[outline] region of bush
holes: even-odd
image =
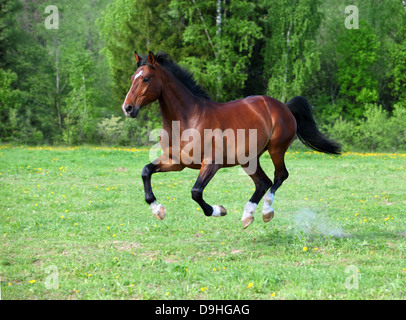
[[[116,145],[137,146],[157,143],[154,141],[149,141],[149,137],[150,133],[153,129],[160,128],[161,124],[161,121],[158,104],[152,104],[152,105],[144,107],[140,110],[137,119],[127,118],[122,115],[120,116],[112,116],[109,118],[102,119],[97,126],[97,132],[101,143],[112,145]]]
[[[101,139],[101,142],[110,145],[115,145],[120,144],[121,141],[125,139],[124,124],[121,117],[110,116],[112,118],[106,118],[102,120],[97,126],[97,131]]]
[[[393,113],[390,117],[388,112],[381,107],[375,104],[367,104],[365,107],[364,118],[361,120],[351,120],[347,121],[340,118],[334,122],[334,124],[327,129],[332,138],[341,143],[345,151],[355,150],[362,151],[388,151],[393,152],[406,150],[406,131],[405,127],[406,121],[406,107],[399,105],[395,105]]]

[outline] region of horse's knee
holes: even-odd
[[[192,198],[194,201],[199,202],[202,198],[202,190],[198,189],[192,189],[191,192]]]

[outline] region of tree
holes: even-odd
[[[392,82],[390,82],[389,86],[392,90],[392,96],[398,101],[406,108],[406,47],[406,39],[401,43],[396,45],[395,44],[390,56],[393,63],[393,67],[390,72],[393,78]]]
[[[272,1],[266,0],[262,3],[267,7],[267,15],[265,21],[265,35],[266,41],[264,57],[264,61],[265,67],[264,71],[268,79],[268,87],[267,94],[282,101],[286,101],[296,95],[302,95],[314,75],[314,73],[318,71],[320,66],[319,53],[316,47],[315,36],[321,21],[321,16],[318,10],[320,0],[282,0]]]
[[[254,45],[257,40],[262,38],[261,28],[255,21],[257,6],[255,2],[241,1],[219,1],[213,2],[198,0],[187,1],[183,0],[172,0],[171,7],[175,16],[184,20],[185,26],[183,36],[184,50],[189,54],[180,62],[193,72],[198,81],[212,94],[214,99],[221,101],[226,101],[243,97],[245,81],[247,80]]]
[[[359,29],[353,29],[343,32],[338,41],[337,51],[339,56],[337,64],[338,68],[336,76],[337,82],[339,86],[339,94],[345,104],[344,110],[349,116],[358,118],[362,116],[365,110],[366,103],[374,103],[378,101],[378,82],[373,72],[372,66],[377,60],[378,55],[377,50],[381,46],[373,30],[365,20],[359,20]]]
[[[134,58],[134,49],[140,54],[146,54],[150,50],[155,52],[161,50],[170,54],[176,59],[180,58],[178,49],[181,43],[177,22],[171,19],[171,13],[168,0],[116,0],[109,4],[102,13],[98,22],[105,44],[103,52],[106,56],[111,70],[114,87],[114,96],[118,104],[124,98],[129,88],[130,78],[136,69],[136,64]]]

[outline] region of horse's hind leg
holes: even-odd
[[[257,165],[255,173],[249,175],[255,184],[255,191],[248,203],[246,204],[242,218],[243,225],[244,229],[250,225],[254,219],[254,215],[256,207],[264,195],[267,191],[272,185],[272,183],[261,167],[258,158],[257,161]],[[246,171],[247,172],[246,168],[243,167]]]
[[[270,145],[268,149],[275,168],[274,181],[272,186],[269,192],[265,195],[264,200],[263,211],[262,209],[263,220],[266,222],[270,221],[273,218],[274,212],[272,205],[275,195],[275,193],[285,180],[288,178],[289,174],[286,168],[284,160],[284,156],[288,146],[278,147]]]

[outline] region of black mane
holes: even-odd
[[[209,94],[196,82],[192,73],[184,69],[175,63],[171,57],[167,53],[159,51],[155,56],[156,61],[174,76],[194,95],[198,97],[206,99],[211,100]],[[150,65],[146,56],[138,63],[138,67],[145,65]]]

